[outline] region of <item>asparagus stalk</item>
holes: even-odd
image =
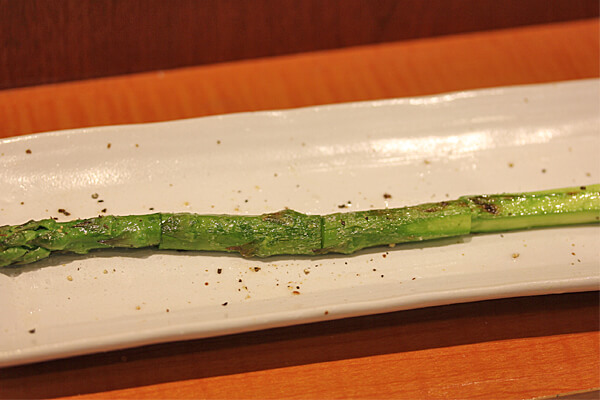
[[[156,247],[165,249],[237,252],[246,257],[266,257],[276,255],[317,255],[329,253],[351,254],[363,248],[478,233],[577,224],[598,223],[600,219],[600,184],[544,191],[493,195],[464,196],[455,200],[424,204],[410,207],[317,215],[307,215],[288,209],[278,212],[254,216],[214,215],[202,215],[183,213],[158,213],[146,215],[118,216],[103,216],[60,223],[52,219],[33,221],[20,225],[0,227],[0,267],[28,264],[50,256],[51,252],[69,252],[84,254],[95,249]]]

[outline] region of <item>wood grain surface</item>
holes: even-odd
[[[5,397],[35,398],[87,394],[84,398],[196,398],[251,399],[362,398],[445,399],[456,398],[503,399],[530,398],[597,386],[598,355],[599,293],[584,293],[508,299],[430,308],[291,327],[223,337],[152,346],[1,370],[0,393]]]
[[[600,5],[597,0],[280,0],[59,0],[0,0],[0,89],[164,69],[376,43],[586,18],[598,17]]]
[[[507,85],[547,82],[595,77],[599,75],[600,62],[598,58],[599,32],[597,20],[469,34],[270,58],[69,83],[0,91],[0,137],[62,129],[90,126],[160,121],[235,112],[278,109],[342,102],[432,94],[448,91]]]
[[[78,396],[82,398],[377,398],[432,399],[465,398],[526,399],[600,387],[600,295],[596,292],[498,300],[421,309],[199,340],[157,345],[0,369],[0,398],[41,398]],[[107,124],[154,121],[241,111],[283,108],[348,101],[408,96],[484,87],[600,77],[600,24],[594,20],[434,38],[192,68],[53,85],[0,91],[0,137],[59,129]]]

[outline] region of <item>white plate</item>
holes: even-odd
[[[259,214],[288,207],[308,213],[336,213],[342,203],[350,210],[403,206],[472,194],[525,191],[600,182],[600,152],[599,81],[585,81],[462,92],[428,97],[345,104],[284,111],[239,114],[161,123],[72,130],[6,139],[0,142],[0,226],[53,216],[65,219],[111,214],[175,212]],[[515,296],[593,290],[598,289],[600,229],[598,225],[475,236],[368,250],[350,257],[281,257],[252,261],[233,255],[143,250],[97,252],[87,256],[57,256],[22,269],[3,269],[0,277],[0,365],[4,366],[152,343],[196,338],[360,315],[436,305]],[[65,208],[69,217],[56,212]]]

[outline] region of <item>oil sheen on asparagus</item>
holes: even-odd
[[[470,234],[566,225],[598,223],[600,219],[600,184],[536,192],[490,195],[464,196],[455,200],[398,208],[338,213],[326,215],[308,215],[288,209],[272,213],[254,216],[240,215],[201,215],[185,213],[158,213],[146,215],[107,216],[63,222],[50,219],[31,221],[21,225],[0,227],[0,267],[28,264],[50,256],[54,252],[68,252],[83,254],[95,249],[156,247],[162,249],[237,252],[246,257],[264,257],[276,255],[319,255],[329,253],[351,254],[363,248]]]

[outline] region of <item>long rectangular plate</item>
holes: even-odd
[[[597,79],[571,82],[459,92],[433,96],[354,103],[280,111],[236,114],[161,123],[78,129],[11,138],[0,141],[0,226],[51,217],[63,220],[107,214],[115,215],[166,212],[257,214],[290,208],[311,214],[403,206],[455,198],[461,195],[538,190],[600,182],[600,84]],[[206,337],[303,323],[437,305],[515,296],[597,290],[600,282],[599,226],[583,226],[463,237],[367,250],[351,256],[280,257],[258,260],[227,254],[141,250],[95,252],[87,256],[60,255],[23,268],[5,268],[0,273],[0,366],[5,366],[161,342]]]

